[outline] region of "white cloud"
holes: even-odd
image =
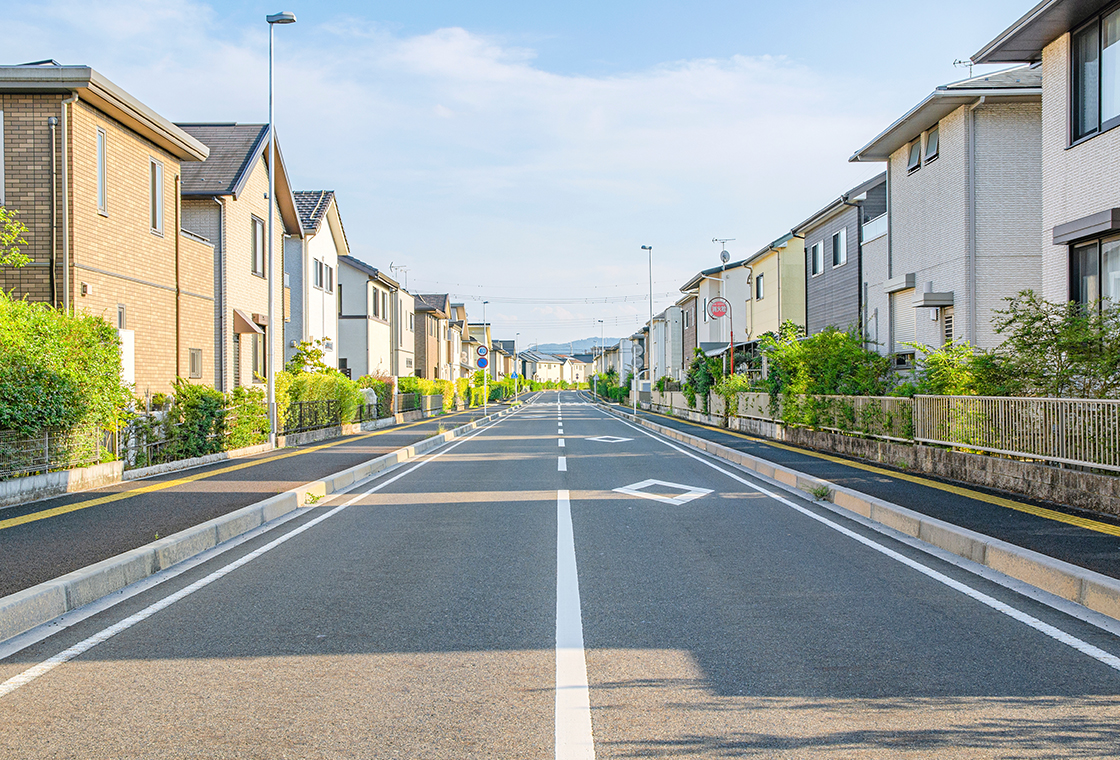
[[[411,266],[410,281],[466,281],[495,286],[522,285],[526,296],[595,296],[589,285],[645,281],[647,260],[637,246],[654,244],[655,279],[682,282],[699,268],[717,262],[711,236],[734,237],[733,255],[752,253],[874,170],[847,165],[845,158],[893,117],[853,105],[851,75],[815,72],[784,58],[754,56],[669,62],[649,70],[604,77],[562,75],[536,68],[532,51],[454,27],[409,38],[356,18],[309,19],[303,14],[300,24],[277,30],[277,117],[286,156],[297,186],[335,189],[354,253],[382,267],[392,259]],[[7,39],[8,57],[20,60],[53,57],[65,63],[87,63],[172,120],[263,121],[267,116],[267,29],[231,30],[217,5],[130,0],[102,3],[95,15],[68,0],[18,5],[11,12],[15,33]],[[507,313],[529,321],[577,318],[565,308],[508,306]],[[646,313],[631,303],[596,306],[597,317]],[[540,339],[578,337],[557,328]],[[643,294],[647,287],[634,286],[621,292]]]

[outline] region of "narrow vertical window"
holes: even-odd
[[[823,273],[823,242],[817,242],[812,245],[810,250],[811,254],[811,270],[813,276]]]
[[[316,259],[313,261],[314,271],[314,288],[323,289],[324,274],[323,276],[323,263]]]
[[[1120,116],[1120,10],[1116,10],[1101,19],[1101,52],[1100,61],[1101,79],[1100,118],[1102,128],[1108,128],[1114,125],[1113,120]]]
[[[150,221],[151,231],[158,234],[163,234],[164,209],[163,204],[164,195],[163,190],[163,164],[153,159],[150,162]]]
[[[908,172],[913,172],[920,168],[921,164],[921,139],[919,138],[910,144],[907,165]]]
[[[838,267],[843,265],[847,262],[846,241],[846,228],[836,233],[832,236],[833,256],[833,267]]]
[[[107,214],[106,161],[106,133],[99,127],[96,134],[96,198],[98,213]]]
[[[1089,244],[1074,247],[1071,259],[1071,299],[1081,304],[1089,304],[1099,299],[1099,248],[1098,243],[1094,242]]]
[[[122,304],[118,304],[117,311],[117,330],[123,330],[127,329],[126,307]]]
[[[939,127],[935,126],[928,132],[926,144],[925,161],[930,162],[937,158],[939,153]]]
[[[755,279],[755,296],[756,300],[760,300],[764,298],[765,291],[764,290],[764,274],[758,274]]]
[[[203,370],[202,363],[202,349],[189,348],[189,375],[191,379],[201,379]]]
[[[326,280],[325,288],[327,292],[332,293],[334,292],[334,268],[325,264]]]
[[[1109,299],[1113,307],[1120,305],[1120,238],[1103,241],[1101,251],[1101,299]]]
[[[264,382],[267,378],[267,364],[266,360],[267,356],[266,345],[267,332],[253,334],[253,382]],[[262,328],[262,330],[267,330],[267,328]]]
[[[252,217],[252,272],[260,276],[265,276],[265,226],[263,221],[255,217]]]

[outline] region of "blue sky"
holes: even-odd
[[[267,117],[267,13],[292,9],[300,21],[277,31],[279,137],[297,189],[335,189],[352,251],[374,266],[405,265],[413,292],[449,292],[467,298],[473,320],[484,297],[498,338],[520,333],[521,344],[581,338],[598,333],[597,319],[605,319],[607,334],[628,335],[647,314],[647,260],[639,245],[654,244],[655,309],[663,308],[691,273],[719,262],[711,237],[735,238],[728,248],[736,258],[753,253],[844,191],[877,172],[877,166],[847,164],[847,157],[940,84],[967,76],[952,60],[967,57],[1032,7],[1030,0],[922,3],[578,2],[564,4],[415,2],[392,4],[300,2],[287,3],[115,0],[97,3],[43,0],[7,3],[4,64],[46,58],[92,66],[171,120],[266,121]],[[631,301],[576,304],[609,296]]]

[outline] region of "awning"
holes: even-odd
[[[710,357],[721,356],[727,353],[728,347],[728,343],[721,343],[715,346],[713,344],[704,342],[700,345],[706,356]],[[755,338],[747,341],[738,341],[734,344],[737,350],[757,343],[759,339]]]
[[[264,330],[253,321],[251,317],[244,312],[238,309],[234,309],[234,332],[237,334],[245,334],[250,333],[263,334]]]

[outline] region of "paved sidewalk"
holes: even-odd
[[[479,408],[338,439],[290,448],[138,480],[0,510],[0,598],[223,515],[305,483],[325,477],[484,416]],[[22,518],[32,518],[27,522],[12,525]]]
[[[923,475],[905,473],[885,466],[799,448],[639,409],[639,416],[661,425],[691,434],[833,483],[853,489],[915,511],[1064,561],[1115,578],[1120,578],[1120,518],[1028,499],[1009,494]],[[611,405],[628,413],[633,410]]]

